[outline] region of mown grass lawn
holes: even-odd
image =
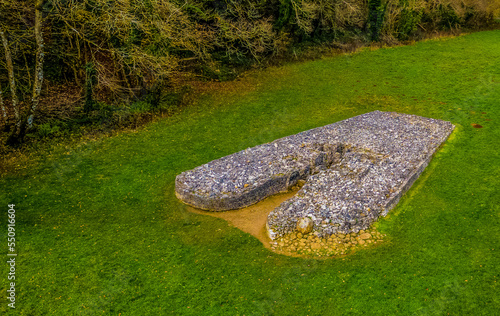
[[[5,262],[0,265],[0,310],[2,314],[39,315],[439,315],[497,315],[500,308],[500,230],[500,31],[488,31],[455,38],[422,42],[409,46],[384,49],[289,65],[252,74],[235,85],[241,88],[203,95],[198,104],[170,118],[154,123],[139,131],[39,153],[38,163],[0,177],[0,243]],[[379,231],[388,235],[383,245],[342,258],[317,260],[286,257],[266,250],[257,239],[230,226],[223,220],[190,213],[174,196],[174,178],[181,172],[225,155],[307,129],[328,124],[373,110],[396,111],[451,121],[457,129],[393,212],[378,223]],[[15,203],[17,236],[16,309],[7,308],[7,206]]]

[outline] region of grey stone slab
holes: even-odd
[[[267,224],[268,233],[272,239],[294,231],[299,219],[306,217],[313,219],[313,233],[321,237],[336,233],[349,233],[365,229],[380,216],[384,216],[396,205],[400,198],[411,186],[425,168],[436,150],[447,138],[455,127],[449,122],[400,113],[375,111],[342,121],[289,136],[226,156],[180,174],[176,179],[176,195],[181,201],[198,208],[213,211],[224,211],[246,207],[276,193],[287,191],[301,179],[306,182],[295,196],[284,202],[269,214]]]

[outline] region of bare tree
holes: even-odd
[[[15,127],[9,138],[8,143],[20,143],[28,131],[32,129],[35,116],[35,112],[39,103],[44,76],[43,70],[44,56],[44,44],[42,26],[43,28],[43,10],[44,0],[36,0],[34,16],[34,33],[36,45],[36,55],[33,84],[32,88],[31,103],[27,110],[26,115],[20,115],[19,102],[16,86],[16,79],[13,60],[5,27],[0,24],[0,35],[5,53],[5,59],[8,75],[12,101],[12,107],[14,111]],[[7,125],[7,119],[6,110],[2,100],[0,98],[4,119]]]
[[[12,106],[14,113],[16,124],[16,130],[13,132],[18,133],[20,128],[20,122],[21,124],[18,106],[19,103],[17,95],[16,86],[16,80],[15,78],[13,62],[8,40],[2,25],[0,25],[0,35],[4,49],[5,53],[6,66],[7,68],[12,101]]]
[[[33,128],[34,115],[38,105],[44,76],[43,72],[44,50],[44,43],[42,31],[42,18],[43,20],[42,12],[43,0],[37,0],[35,8],[35,25],[34,30],[37,48],[36,57],[36,61],[34,81],[33,88],[31,104],[28,115],[27,119],[26,132]]]

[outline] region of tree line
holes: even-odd
[[[35,127],[40,100],[45,97],[50,86],[70,84],[80,87],[81,101],[77,105],[82,115],[89,115],[104,104],[129,104],[138,100],[145,100],[150,104],[159,103],[164,92],[175,85],[175,78],[188,74],[206,78],[225,80],[233,78],[236,73],[235,69],[282,57],[301,45],[320,45],[326,43],[366,42],[375,41],[393,44],[437,31],[462,28],[477,29],[492,23],[499,14],[500,0],[214,0],[1,0],[0,5],[0,80],[0,104],[3,132],[9,133],[9,144],[19,143]]]

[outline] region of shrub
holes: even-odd
[[[383,5],[381,0],[368,0],[369,11],[368,30],[372,41],[378,41],[383,25],[384,21],[384,17],[386,6]]]
[[[412,36],[415,33],[422,18],[423,12],[420,10],[417,10],[404,7],[401,11],[396,31],[397,37],[400,40],[406,40]]]
[[[58,125],[53,125],[50,123],[43,123],[45,124],[38,125],[36,131],[36,136],[41,138],[45,138],[50,136],[54,136],[59,132],[60,128]]]

